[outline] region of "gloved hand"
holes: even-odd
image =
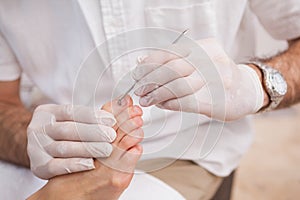
[[[139,107],[133,104],[132,99],[128,96],[126,96],[121,106],[114,100],[103,105],[102,109],[112,113],[118,121],[118,126],[116,126],[117,136],[113,143],[114,149],[110,157],[101,159],[95,159],[95,169],[84,173],[76,173],[65,176],[58,176],[50,179],[46,185],[30,197],[29,196],[28,200],[42,199],[53,200],[59,199],[58,194],[63,195],[63,199],[85,199],[83,200],[98,199],[118,199],[121,194],[129,185],[133,176],[134,169],[142,153],[142,146],[139,145],[143,138],[143,132],[142,128],[143,122],[141,117],[142,111]]]
[[[35,110],[32,119],[27,129],[28,143],[27,149],[30,160],[30,165],[31,169],[35,175],[43,179],[48,179],[55,176],[75,172],[89,170],[95,168],[93,158],[108,157],[111,153],[113,148],[111,144],[116,139],[116,132],[112,127],[116,124],[116,120],[112,114],[103,110],[82,106],[62,105],[49,105],[40,105]]]
[[[214,38],[197,41],[198,45],[185,43],[173,45],[167,50],[156,51],[143,59],[133,72],[132,76],[137,82],[135,94],[141,97],[139,102],[141,106],[148,106],[155,105],[161,108],[171,110],[197,113],[206,115],[212,118],[225,121],[238,119],[248,114],[257,112],[263,105],[264,95],[261,83],[257,73],[251,68],[245,65],[237,65],[229,58]]]

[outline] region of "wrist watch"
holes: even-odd
[[[269,97],[270,103],[266,106],[262,108],[259,112],[263,112],[272,110],[276,108],[280,103],[284,97],[287,92],[287,84],[282,74],[277,70],[261,62],[257,61],[251,61],[247,63],[249,64],[253,64],[256,66],[261,70],[263,77],[262,79],[263,85]]]

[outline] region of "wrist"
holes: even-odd
[[[261,71],[256,65],[252,64],[247,64],[248,66],[254,70],[257,74],[260,80],[263,90],[264,95],[264,99],[262,108],[263,108],[269,105],[270,101],[270,98],[263,83],[263,75]]]

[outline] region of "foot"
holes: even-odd
[[[110,157],[105,159],[95,159],[95,163],[96,169],[89,171],[66,175],[61,176],[50,179],[48,183],[40,190],[30,197],[29,200],[40,199],[52,200],[53,199],[86,199],[90,200],[95,199],[117,199],[128,186],[133,176],[134,169],[142,153],[142,148],[139,144],[143,137],[143,131],[141,128],[143,124],[142,117],[142,110],[137,106],[133,106],[132,100],[128,95],[124,100],[121,107],[116,100],[108,103],[103,106],[102,109],[113,113],[117,119],[117,123],[114,127],[117,133],[117,137],[113,143],[114,149]]]

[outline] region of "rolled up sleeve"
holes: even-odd
[[[11,81],[15,80],[19,78],[21,74],[21,69],[12,50],[7,42],[1,33],[0,31],[0,81]]]
[[[287,40],[294,39],[300,37],[300,0],[287,0],[283,1],[277,0],[265,0],[267,1],[259,0],[250,0],[250,6],[252,10],[266,30],[276,39],[283,40]]]

